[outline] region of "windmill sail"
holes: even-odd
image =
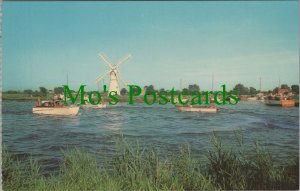
[[[95,81],[98,84],[106,77],[109,75],[110,77],[109,89],[108,93],[113,91],[120,95],[119,80],[126,86],[127,85],[126,81],[122,78],[121,77],[119,72],[118,69],[120,66],[121,65],[128,61],[131,57],[131,55],[129,54],[123,58],[118,61],[117,64],[113,64],[107,57],[104,53],[99,53],[99,56],[102,60],[105,63],[109,66],[109,70],[105,73],[101,75],[98,76]]]

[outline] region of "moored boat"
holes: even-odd
[[[277,96],[271,96],[271,95],[267,97],[268,98],[264,100],[264,103],[268,106],[281,106],[281,98]]]
[[[281,101],[279,100],[271,100],[268,99],[264,100],[264,103],[268,106],[281,106]]]
[[[43,101],[42,103],[38,102],[38,103],[34,108],[33,106],[32,111],[34,114],[49,115],[55,115],[68,116],[72,116],[77,115],[78,112],[80,107],[78,106],[67,106],[63,105],[61,101]]]
[[[183,105],[178,105],[176,106],[178,111],[191,112],[196,112],[211,113],[215,113],[220,110],[216,107],[214,106],[200,106],[188,105],[182,106]]]
[[[265,104],[269,106],[275,106],[290,107],[294,107],[296,104],[294,100],[285,98],[280,98],[276,97],[275,99],[267,99],[265,100]]]
[[[282,107],[294,107],[295,105],[295,101],[290,99],[282,99],[281,102]]]
[[[87,109],[98,109],[96,108],[101,109],[108,107],[107,106],[103,100],[102,100],[101,104],[94,105],[89,102],[90,101],[85,100],[85,104],[81,106],[82,108]]]
[[[259,99],[256,97],[248,97],[247,100],[250,101],[255,101]]]

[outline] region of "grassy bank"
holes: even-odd
[[[122,140],[114,157],[104,165],[98,165],[95,155],[86,152],[77,148],[68,151],[64,153],[64,159],[60,166],[60,169],[58,173],[46,177],[41,174],[39,165],[34,160],[29,160],[29,164],[24,167],[6,151],[3,152],[3,178],[4,190],[116,190],[230,190],[234,189],[238,190],[265,189],[271,190],[276,189],[298,189],[299,181],[299,164],[298,159],[287,161],[285,165],[281,166],[275,166],[272,156],[256,142],[247,152],[242,144],[243,140],[239,140],[240,145],[238,148],[230,149],[223,146],[219,140],[215,135],[212,139],[213,149],[203,154],[207,156],[207,163],[204,164],[192,157],[189,149],[181,149],[170,158],[160,156],[153,150],[142,149],[133,144],[128,144],[127,140]],[[245,154],[252,149],[252,154]]]

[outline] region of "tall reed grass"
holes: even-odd
[[[59,172],[50,176],[44,176],[41,172],[40,167],[36,161],[29,159],[29,164],[24,166],[9,153],[5,149],[3,152],[3,185],[4,190],[68,190],[72,191],[79,190],[248,190],[299,189],[299,163],[298,159],[291,160],[282,166],[275,165],[272,156],[256,142],[252,148],[252,154],[246,154],[246,150],[242,138],[238,138],[239,145],[236,149],[224,147],[218,137],[214,134],[212,141],[214,148],[205,153],[208,159],[204,166],[199,160],[192,158],[190,149],[181,149],[171,157],[167,158],[160,158],[157,151],[144,149],[135,144],[131,144],[123,138],[118,146],[118,150],[114,158],[103,165],[98,165],[95,155],[86,152],[77,148],[69,150],[63,153],[64,159],[61,164]]]

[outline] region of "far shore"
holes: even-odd
[[[38,99],[43,100],[53,100],[54,98],[54,94],[49,94],[46,96],[45,97],[41,96],[34,96],[29,94],[21,93],[9,93],[3,92],[2,95],[2,100],[12,100],[19,101],[37,101]],[[127,95],[123,95],[125,96],[120,96],[120,102],[129,102],[129,96]],[[141,96],[134,97],[134,101],[137,102],[143,102],[144,96],[141,95]],[[252,96],[248,95],[242,95],[244,96],[240,96],[240,101],[247,101],[247,98]],[[104,100],[107,100],[107,96],[104,96]],[[188,98],[191,96],[184,96],[184,98]],[[149,100],[152,100],[150,95]],[[169,98],[170,100],[170,96],[168,96]],[[78,100],[80,99],[79,97]]]

